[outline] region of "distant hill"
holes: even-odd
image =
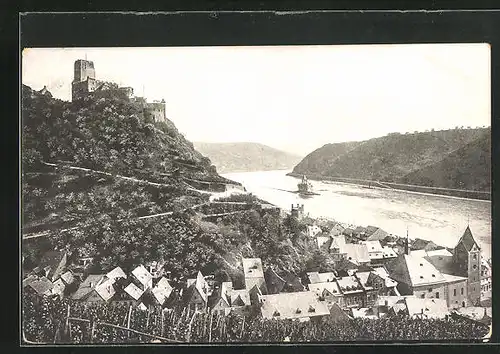
[[[415,184],[429,186],[445,186],[449,188],[489,191],[490,187],[491,163],[491,137],[488,131],[481,137],[475,140],[461,148],[449,154],[441,161],[408,174],[401,179],[402,183]]]
[[[294,168],[293,173],[300,174],[307,174],[317,177],[337,177],[376,180],[390,182],[414,184],[437,187],[467,189],[484,191],[490,189],[490,128],[477,128],[473,129],[454,129],[442,131],[421,132],[412,134],[402,134],[396,133],[360,142],[353,142],[333,144],[328,144],[310,153]]]
[[[300,157],[262,144],[249,142],[223,143],[213,143],[195,142],[194,147],[202,154],[208,157],[216,167],[219,173],[257,171],[286,169],[290,169],[300,161]]]

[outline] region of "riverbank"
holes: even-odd
[[[311,175],[307,174],[306,177],[311,180],[322,181],[329,181],[346,183],[358,185],[382,188],[399,190],[412,192],[425,193],[437,195],[456,197],[469,199],[484,200],[491,201],[491,193],[489,192],[466,190],[452,189],[437,187],[433,187],[414,185],[401,184],[392,182],[385,182],[341,177],[328,177],[316,175]],[[291,172],[286,175],[288,176],[298,178],[300,178],[304,175]]]

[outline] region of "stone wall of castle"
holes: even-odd
[[[102,83],[101,81],[91,78],[87,78],[85,81],[77,82],[76,81],[72,83],[72,98],[73,102],[74,100],[82,98],[86,96],[91,92],[95,91],[97,87],[101,85]]]
[[[152,117],[155,122],[163,122],[166,120],[165,103],[163,102],[155,102],[151,103],[145,103],[145,114],[150,117]]]

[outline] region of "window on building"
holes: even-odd
[[[453,296],[457,296],[457,289],[455,289],[457,288],[453,289]]]
[[[428,292],[432,292],[432,290],[434,289],[430,288],[429,287]]]
[[[473,267],[474,270],[478,267],[474,264]]]
[[[477,255],[475,253],[473,256],[474,261],[475,260],[477,259]]]
[[[462,302],[462,307],[465,307],[465,301]]]
[[[439,292],[435,292],[437,293],[435,294],[437,299],[439,299]]]
[[[464,293],[464,288],[461,288],[461,295],[465,294]]]

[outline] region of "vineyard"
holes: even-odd
[[[166,343],[194,342],[198,343],[237,342],[326,342],[349,341],[401,341],[414,340],[425,341],[448,340],[478,340],[488,333],[488,328],[482,324],[451,318],[445,320],[419,319],[412,319],[400,317],[377,319],[356,319],[337,322],[331,317],[325,317],[316,321],[302,322],[265,320],[257,316],[246,317],[235,314],[225,316],[215,313],[190,313],[186,310],[169,310],[151,306],[147,311],[121,304],[101,304],[79,303],[64,299],[37,298],[26,294],[23,298],[23,339],[27,343],[148,343],[152,341]]]

